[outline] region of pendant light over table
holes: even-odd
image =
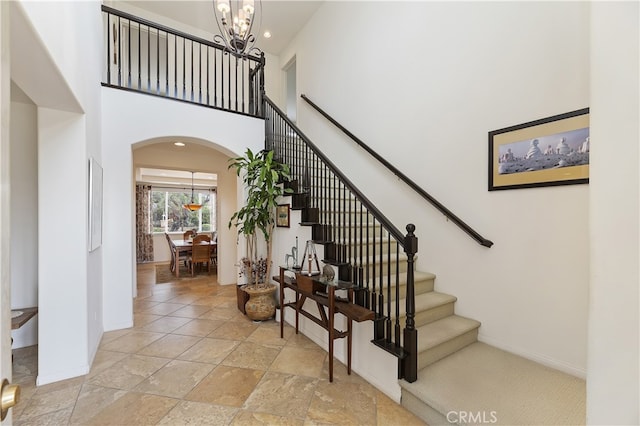
[[[194,173],[192,170],[192,182],[191,195],[191,199],[190,203],[186,203],[182,206],[186,209],[190,211],[198,211],[201,207],[202,209],[202,204],[199,204],[195,202],[194,197]]]

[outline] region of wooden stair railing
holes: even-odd
[[[324,117],[349,137],[399,178],[443,214],[482,246],[489,248],[493,245],[492,241],[485,238],[457,216],[441,203],[398,169],[390,163],[378,153],[372,149],[343,126],[305,95],[303,93],[300,97],[304,100]]]
[[[268,97],[264,96],[265,103],[266,149],[273,150],[278,159],[289,166],[291,173],[292,209],[301,210],[301,225],[311,227],[312,242],[324,245],[324,263],[336,266],[339,279],[357,284],[354,302],[375,312],[373,343],[398,357],[398,377],[413,383],[417,378],[417,331],[415,326],[414,258],[419,247],[413,224],[406,225],[407,234],[403,233],[386,218],[374,205],[285,115]],[[404,330],[401,326],[400,304],[404,297],[406,318]]]

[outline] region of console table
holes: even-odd
[[[300,270],[281,266],[279,276],[273,278],[280,283],[279,297],[280,305],[280,334],[283,339],[285,308],[289,307],[294,309],[296,313],[295,320],[295,330],[297,335],[299,328],[299,315],[301,314],[328,331],[329,371],[329,381],[333,382],[333,356],[334,340],[340,338],[347,338],[347,372],[351,375],[352,327],[352,321],[360,322],[374,319],[375,313],[368,309],[353,303],[354,283],[336,280],[331,282],[319,281],[319,276],[315,277],[300,274]],[[336,313],[343,314],[347,319],[347,331],[335,330],[334,319]],[[302,308],[307,299],[314,300],[318,308],[318,316]],[[284,303],[284,293],[287,287],[295,292],[295,302]],[[347,299],[336,298],[335,290],[347,290]],[[294,273],[295,277],[288,276],[286,272]]]

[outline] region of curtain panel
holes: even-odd
[[[136,185],[136,256],[137,262],[146,262],[154,260],[153,245],[153,234],[151,233],[150,220],[151,186],[147,185]]]

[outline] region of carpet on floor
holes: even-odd
[[[189,269],[185,267],[184,262],[181,262],[180,267],[180,277],[176,278],[175,274],[170,270],[170,264],[157,264],[155,268],[156,275],[156,279],[155,283],[160,284],[179,281],[189,279],[196,278],[203,273],[198,274],[198,270],[196,268],[196,274],[193,278]],[[205,269],[204,274],[207,274]]]

